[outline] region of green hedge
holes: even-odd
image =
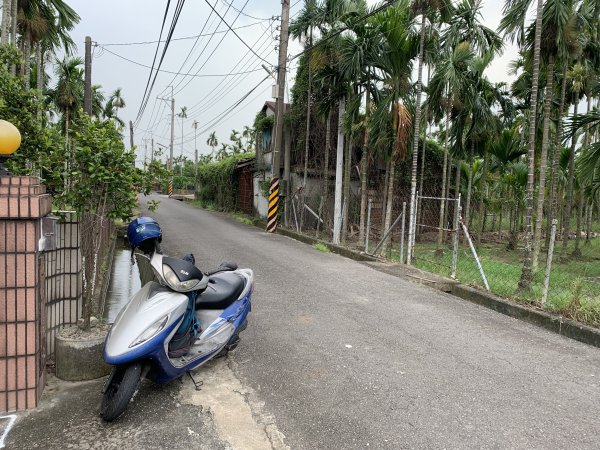
[[[230,156],[220,161],[212,162],[199,166],[198,171],[198,199],[204,207],[209,205],[214,208],[227,211],[234,210],[236,205],[236,198],[238,186],[238,180],[233,175],[236,164],[240,161],[246,160],[255,157],[254,153],[243,153]]]

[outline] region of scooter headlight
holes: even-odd
[[[133,347],[143,343],[147,341],[163,330],[166,325],[168,321],[168,315],[167,315],[157,321],[145,330],[129,347]]]
[[[178,292],[187,292],[193,290],[201,281],[197,279],[192,279],[185,281],[180,281],[173,269],[167,265],[163,263],[163,277],[170,288]]]

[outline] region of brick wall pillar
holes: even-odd
[[[49,214],[51,207],[51,199],[37,177],[19,177],[1,176],[0,181],[0,412],[35,408],[43,390],[45,379],[44,318],[44,272],[39,250],[40,228],[40,219]]]

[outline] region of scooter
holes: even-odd
[[[199,270],[189,258],[180,259],[162,255],[155,235],[138,246],[144,249],[156,281],[147,282],[119,312],[106,338],[103,357],[106,363],[114,367],[104,386],[101,413],[102,418],[107,421],[113,421],[123,413],[138,390],[142,379],[147,378],[158,384],[167,383],[187,373],[198,389],[201,383],[195,381],[190,371],[216,357],[224,356],[238,345],[240,332],[246,328],[248,315],[250,311],[254,277],[252,269],[238,269],[235,263],[223,263],[216,270],[205,273]],[[191,302],[194,332],[185,348],[172,349],[175,341],[190,313]],[[146,234],[153,224],[136,222],[137,229],[146,227]]]

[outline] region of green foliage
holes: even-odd
[[[234,210],[236,205],[237,181],[233,176],[234,170],[237,163],[254,157],[254,153],[243,153],[241,154],[228,156],[222,160],[198,166],[198,177],[199,189],[198,198],[202,204],[212,203],[222,210]]]
[[[73,122],[71,147],[69,150],[57,149],[44,156],[43,163],[47,173],[46,183],[55,193],[55,202],[62,208],[70,207],[80,214],[88,213],[105,215],[110,218],[126,220],[130,218],[137,204],[137,192],[149,189],[150,180],[143,176],[144,172],[134,166],[136,156],[134,151],[125,149],[121,133],[116,128],[113,121],[102,122],[90,119],[87,115],[82,114]]]
[[[14,154],[7,163],[10,170],[17,175],[32,174],[32,163],[37,163],[39,156],[53,148],[63,146],[62,137],[51,128],[44,126],[42,114],[43,106],[41,99],[35,90],[25,88],[21,78],[12,76],[8,68],[10,64],[19,63],[20,59],[19,53],[15,47],[3,44],[0,48],[0,118],[11,122],[19,129],[22,139],[20,148]]]
[[[328,246],[322,243],[318,242],[318,243],[313,244],[313,248],[320,251],[324,253],[330,253],[330,250]]]
[[[273,127],[274,123],[274,116],[267,116],[265,112],[259,111],[255,117],[253,128],[257,132]]]

